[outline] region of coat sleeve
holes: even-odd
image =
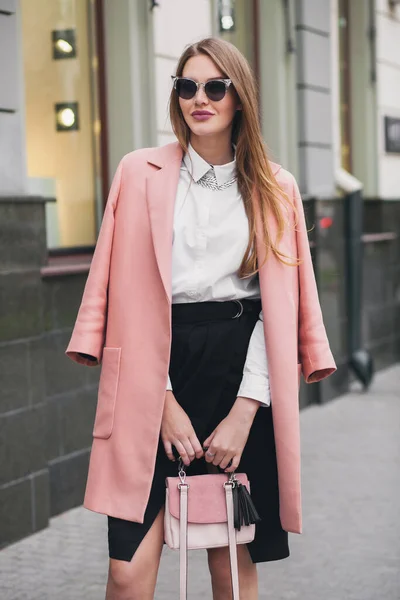
[[[296,233],[298,258],[303,262],[298,266],[299,274],[299,356],[305,381],[310,383],[322,380],[336,371],[336,365],[329,346],[318,295],[308,238],[303,204],[296,180],[293,177],[293,197],[297,211],[297,222]]]
[[[106,331],[108,286],[112,246],[114,231],[114,214],[120,190],[122,175],[122,162],[121,160],[114,176],[104,212],[103,218],[79,310],[70,341],[65,353],[68,357],[78,363],[89,366],[95,366],[101,363]]]

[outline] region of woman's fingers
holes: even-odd
[[[211,442],[211,444],[205,453],[205,458],[206,462],[211,463],[215,466],[219,466],[223,469],[222,464],[227,465],[234,455],[236,451],[230,451],[225,448],[219,448],[215,446]]]
[[[228,451],[225,449],[221,450],[221,449],[215,447],[214,448],[212,444],[205,453],[205,458],[206,462],[211,463],[215,466],[219,466],[219,467],[227,472],[231,472],[235,470],[238,466],[241,458],[241,453],[236,450]]]
[[[220,468],[222,469],[226,469],[226,468],[230,462],[234,458],[235,454],[235,452],[227,452],[222,459],[219,464]]]
[[[174,444],[185,465],[189,465],[195,458],[201,458],[204,454],[203,450],[199,441],[196,437],[192,437],[185,440],[175,440]]]
[[[183,462],[187,466],[189,466],[191,462],[195,457],[195,453],[189,441],[187,440],[183,441],[177,439],[173,442]]]
[[[174,445],[182,460],[185,465],[188,466],[190,465],[190,460],[185,449],[183,445],[179,440],[174,440]]]
[[[220,464],[218,463],[213,463],[216,458],[218,453],[218,449],[215,449],[213,445],[211,444],[205,452],[205,454],[204,454],[206,462],[216,464]],[[220,459],[222,459],[223,455],[220,451]]]
[[[176,439],[172,442],[163,439],[163,442],[166,454],[169,460],[176,461],[172,449],[172,443],[175,447],[185,465],[189,466],[191,462],[195,458],[201,458],[203,455],[203,450],[199,441],[194,432],[191,437],[184,440],[180,440]],[[237,454],[237,450],[229,452],[215,448],[211,445],[204,453],[205,461],[219,467],[229,473],[234,471],[238,468],[242,454]]]
[[[191,431],[188,435],[183,438],[181,436],[180,442],[184,447],[189,458],[191,462],[196,458],[200,458],[202,455],[202,447],[192,426],[191,427]]]
[[[241,455],[235,455],[232,460],[232,464],[226,468],[225,467],[225,472],[230,473],[238,469],[239,464],[241,459]]]
[[[216,430],[214,430],[208,437],[205,441],[204,439],[203,446],[204,450],[208,448],[212,442],[213,439],[215,434],[216,434]]]
[[[224,450],[217,450],[217,451],[212,461],[212,464],[216,466],[220,466],[221,463],[227,454],[227,452],[224,448]]]
[[[201,445],[194,431],[193,430],[193,434],[189,437],[189,442],[190,442],[195,453],[196,458],[198,459],[202,457],[204,453]]]
[[[215,455],[211,448],[204,445],[204,456],[207,463],[211,463],[212,462]]]
[[[196,455],[196,453],[190,440],[188,436],[187,438],[183,439],[180,440],[183,445],[190,460],[191,461],[195,459]]]
[[[169,460],[174,461],[175,461],[175,458],[173,454],[172,447],[172,443],[167,440],[163,440],[163,443],[166,454]]]

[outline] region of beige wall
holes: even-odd
[[[95,243],[95,217],[91,102],[87,10],[87,0],[21,0],[22,31],[26,105],[26,134],[28,173],[29,177],[54,178],[57,200],[57,216],[59,235],[58,246],[73,246]],[[76,28],[78,55],[75,59],[52,60],[51,30]],[[58,102],[75,102],[79,102],[79,115],[80,127],[79,131],[56,132],[54,104]]]

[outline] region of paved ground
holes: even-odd
[[[303,466],[304,535],[300,536],[291,535],[291,558],[259,566],[261,600],[400,600],[400,365],[380,373],[369,393],[364,395],[355,391],[322,407],[310,407],[301,413]],[[0,600],[103,600],[108,565],[105,518],[79,507],[53,519],[49,528],[7,548],[0,553]],[[156,600],[176,600],[178,596],[178,554],[166,549],[163,556],[156,596]],[[190,598],[194,600],[209,600],[211,596],[205,553],[200,551],[190,555]]]

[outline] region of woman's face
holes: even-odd
[[[239,107],[232,84],[228,89],[223,99],[219,101],[211,101],[207,96],[202,85],[198,90],[195,96],[191,99],[187,100],[179,98],[179,103],[185,120],[192,133],[196,136],[214,136],[232,128],[232,122],[236,112]],[[182,77],[187,77],[199,83],[205,83],[211,79],[224,78],[224,75],[209,57],[204,55],[198,55],[189,59],[186,63],[182,73]],[[197,111],[205,111],[211,114],[209,117],[202,120],[194,114]]]

